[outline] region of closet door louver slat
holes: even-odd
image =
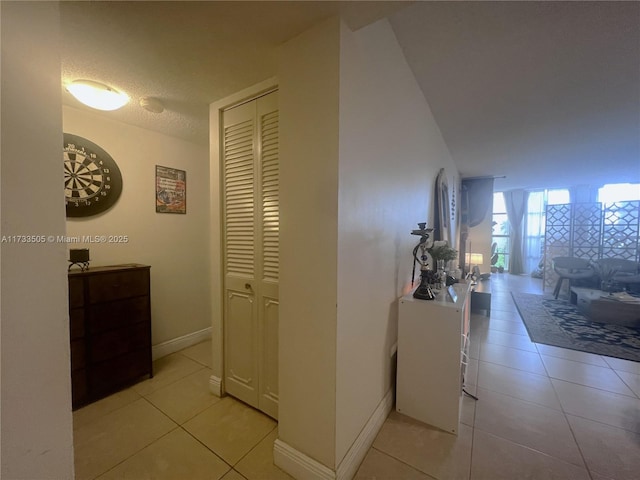
[[[254,219],[255,212],[254,197],[254,150],[253,141],[254,121],[250,119],[224,129],[224,152],[225,156],[224,171],[225,231],[226,273],[254,277],[255,238]]]
[[[261,171],[262,215],[262,257],[263,263],[262,270],[263,280],[278,282],[279,274],[279,175],[278,110],[263,115],[261,119],[261,141],[262,149],[261,154],[262,158]]]

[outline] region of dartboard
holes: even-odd
[[[119,197],[122,190],[122,178],[119,168],[111,156],[104,150],[94,143],[80,136],[64,133],[64,146],[63,150],[64,166],[64,179],[67,217],[80,217],[96,215],[105,211],[112,207]]]

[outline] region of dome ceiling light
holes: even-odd
[[[70,92],[78,101],[90,107],[101,110],[110,111],[115,110],[120,108],[129,102],[129,96],[110,87],[101,83],[89,80],[76,80],[66,85],[66,90]]]

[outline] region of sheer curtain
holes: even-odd
[[[530,191],[527,206],[527,213],[524,231],[524,266],[526,273],[537,271],[539,263],[542,257],[544,244],[545,210],[545,191]]]
[[[510,226],[510,249],[509,272],[512,274],[520,274],[525,273],[523,243],[523,222],[527,206],[528,192],[522,189],[516,189],[504,192],[505,203],[507,211],[507,216]]]

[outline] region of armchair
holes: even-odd
[[[552,261],[554,270],[559,277],[554,290],[554,298],[557,299],[564,279],[569,279],[569,287],[571,287],[571,281],[577,279],[587,279],[593,277],[595,274],[595,270],[588,260],[576,257],[554,257]]]

